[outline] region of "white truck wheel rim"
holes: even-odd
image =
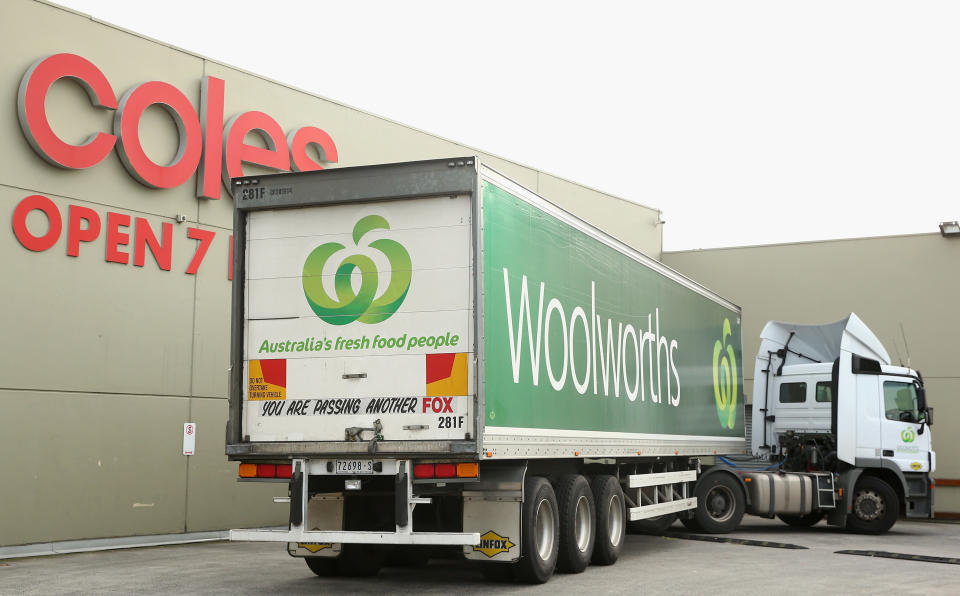
[[[535,546],[539,557],[544,561],[548,560],[552,552],[555,538],[554,515],[552,503],[543,498],[538,505],[536,514],[535,525],[535,538],[536,542]]]
[[[592,520],[590,513],[589,503],[586,496],[581,495],[577,502],[575,513],[575,538],[577,546],[580,552],[585,552],[588,546],[591,533]]]
[[[619,545],[624,524],[623,513],[623,509],[618,495],[613,495],[609,501],[608,505],[607,520],[607,533],[609,537],[611,545],[615,546]]]

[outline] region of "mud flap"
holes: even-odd
[[[520,534],[523,493],[523,483],[526,471],[526,465],[506,465],[502,466],[482,466],[480,472],[480,483],[463,492],[463,532],[479,532],[480,544],[462,547],[466,559],[495,562],[512,562],[520,559]]]
[[[402,471],[395,476],[395,522],[398,527],[407,527],[409,520],[409,509],[407,499],[407,473]]]
[[[290,506],[289,525],[291,529],[296,526],[301,526],[303,522],[303,473],[299,464],[297,466],[296,471],[292,476],[289,484],[288,495],[290,498]]]

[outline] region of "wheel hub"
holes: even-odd
[[[538,556],[544,561],[548,560],[551,554],[554,540],[554,534],[556,530],[554,526],[554,517],[553,508],[550,502],[546,500],[542,500],[538,505],[535,517],[535,545]]]
[[[620,542],[624,521],[623,508],[621,504],[619,496],[614,495],[609,502],[607,520],[607,534],[611,539],[611,544],[617,546]]]
[[[854,509],[858,518],[867,521],[872,521],[881,517],[885,510],[885,505],[883,499],[877,493],[872,490],[863,490],[856,493],[854,504]]]
[[[586,496],[582,496],[578,499],[575,511],[575,539],[578,550],[585,552],[588,546],[591,533],[591,527],[592,519],[590,513],[589,504]]]
[[[725,521],[733,515],[735,501],[729,488],[723,485],[717,485],[711,489],[706,498],[707,504],[706,510],[711,518],[719,522]]]

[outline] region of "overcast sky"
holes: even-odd
[[[681,2],[450,1],[332,2],[60,0],[61,4],[156,39],[663,211],[665,250],[673,250],[938,231],[939,221],[960,219],[960,33],[960,2],[827,1]]]

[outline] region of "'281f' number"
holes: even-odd
[[[464,420],[464,416],[438,416],[438,428],[443,429],[456,429],[463,428]]]

